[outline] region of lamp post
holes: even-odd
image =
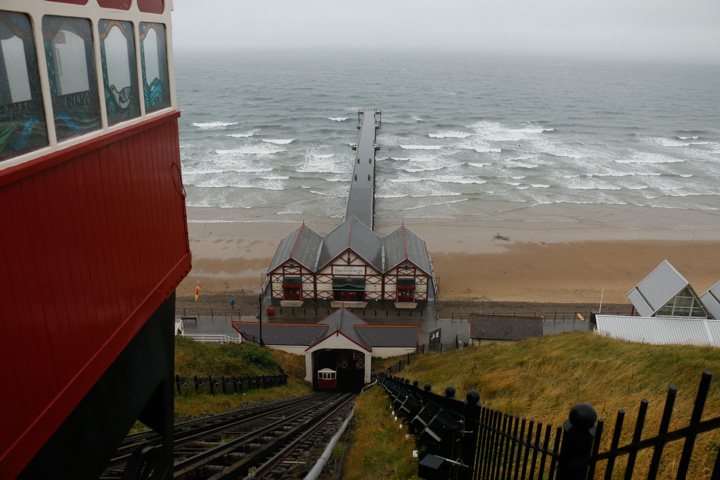
[[[262,333],[262,310],[263,304],[262,297],[263,299],[263,294],[262,291],[259,295],[259,317],[258,315],[259,323],[259,334],[260,340],[259,344],[264,347],[264,343]]]

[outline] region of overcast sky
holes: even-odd
[[[482,53],[557,54],[620,56],[659,59],[687,58],[720,62],[720,0],[368,0],[174,0],[173,27],[176,54],[190,50],[245,49],[275,49],[293,51],[308,49],[364,49],[474,51]]]

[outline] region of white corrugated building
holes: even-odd
[[[634,307],[635,311],[642,317],[688,317],[707,318],[709,314],[688,281],[665,259],[659,266],[655,268],[652,272],[627,294]]]
[[[720,320],[720,282],[718,282],[700,297],[701,301],[705,307],[708,313],[715,319]]]
[[[720,320],[697,318],[641,317],[630,316],[596,315],[597,329],[598,333],[611,337],[632,341],[653,344],[679,344],[710,345],[720,347]]]
[[[720,346],[720,281],[700,298],[689,283],[668,261],[665,260],[627,294],[639,316],[626,316],[596,315],[595,319],[598,333],[611,337],[638,342],[654,344],[687,344]]]

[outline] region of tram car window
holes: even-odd
[[[140,112],[138,94],[137,77],[133,28],[130,22],[110,20],[100,20],[99,25],[99,31],[105,95],[108,123],[110,125],[139,116]]]
[[[42,22],[50,85],[56,133],[58,141],[86,133],[101,128],[101,120],[92,32],[89,19],[52,16],[44,16]]]
[[[43,147],[48,145],[47,131],[33,33],[29,18],[26,14],[4,11],[0,11],[0,161]]]
[[[169,87],[166,52],[165,26],[161,24],[141,22],[140,27],[140,40],[141,48],[143,85],[146,113],[170,106]]]

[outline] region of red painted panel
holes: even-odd
[[[19,395],[14,396],[9,393],[20,391],[21,383],[21,376],[26,370],[26,365],[20,365],[16,368],[9,368],[15,360],[14,355],[22,356],[21,344],[17,344],[14,349],[0,349],[0,364],[6,366],[8,384],[4,385],[0,395],[0,407],[13,414],[6,416],[9,439],[15,438],[21,434],[23,426],[27,424],[28,420],[23,409],[23,403]],[[0,279],[0,291],[6,292],[0,305],[0,318],[4,319],[9,318],[10,311],[14,310],[15,300],[10,280],[7,275],[2,275]],[[9,272],[9,264],[6,258],[8,243],[2,241],[4,236],[0,235],[0,271]],[[16,322],[0,321],[0,335],[4,338],[15,334],[18,328]],[[10,446],[0,436],[0,451],[6,450]],[[35,404],[34,392],[30,389],[28,393],[28,400]],[[20,361],[25,361],[23,356]]]
[[[86,5],[88,0],[45,0],[51,2],[62,3],[78,5]]]
[[[131,4],[131,0],[97,0],[98,6],[105,8],[110,8],[122,10],[129,10]]]
[[[164,0],[137,0],[137,4],[140,11],[147,13],[155,13],[159,14],[163,13],[164,9]]]
[[[0,290],[10,298],[0,304],[3,321],[0,330],[0,362],[12,368],[0,369],[0,407],[15,414],[0,432],[0,478],[14,478],[72,410],[152,314],[191,269],[184,200],[172,178],[173,163],[180,167],[176,112],[128,128],[0,172],[0,204],[13,206],[0,221],[0,268],[8,274],[0,276]]]
[[[87,292],[75,289],[74,285],[82,285],[85,276],[82,272],[82,266],[86,264],[82,258],[85,249],[81,243],[82,237],[79,233],[81,226],[78,217],[78,209],[59,208],[51,218],[54,220],[53,231],[61,231],[64,227],[69,230],[69,234],[57,239],[64,242],[57,248],[66,255],[67,264],[63,267],[68,274],[68,282],[61,283],[63,290],[62,294],[68,302],[68,307],[77,313],[76,319],[71,322],[72,335],[80,338],[78,353],[81,358],[87,358],[92,352],[91,347],[95,342],[89,329],[89,320],[90,316],[88,308]],[[58,171],[58,180],[56,184],[59,188],[56,194],[58,198],[68,198],[70,205],[79,205],[76,201],[77,192],[81,190],[71,169],[64,167]]]
[[[35,182],[25,182],[26,192],[25,204],[33,211],[43,213],[35,218],[41,221],[29,222],[28,226],[31,232],[31,246],[35,263],[35,278],[33,285],[36,289],[37,293],[35,301],[41,309],[47,331],[46,341],[49,345],[56,372],[56,381],[62,386],[68,379],[65,372],[72,371],[76,349],[73,343],[74,339],[67,336],[67,316],[62,312],[58,314],[59,309],[67,311],[64,307],[65,299],[56,293],[57,279],[62,278],[59,268],[59,262],[63,260],[54,252],[56,243],[53,238],[53,233],[49,227],[50,218],[53,214],[54,199],[48,198],[45,182],[45,173],[36,176]],[[44,301],[45,297],[52,301]]]

